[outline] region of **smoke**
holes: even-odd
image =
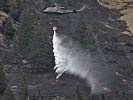
[[[81,78],[86,79],[91,88],[92,92],[94,93],[99,92],[101,91],[100,77],[97,66],[97,64],[92,63],[95,62],[91,55],[86,51],[82,49],[79,47],[77,42],[73,41],[69,38],[66,36],[56,34],[55,30],[54,32],[53,39],[53,50],[55,58],[55,64],[56,64],[54,68],[58,74],[56,78],[58,79],[64,72],[80,76]]]

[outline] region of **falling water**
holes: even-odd
[[[71,39],[66,36],[60,35],[57,34],[55,30],[54,32],[53,39],[53,50],[55,58],[55,64],[56,64],[54,68],[55,70],[56,68],[56,73],[58,73],[57,78],[56,76],[57,80],[64,72],[80,76],[81,78],[86,79],[91,88],[92,92],[98,92],[102,90],[100,90],[99,81],[100,77],[97,77],[100,75],[97,75],[97,70],[94,68],[96,68],[94,64],[92,64],[92,59],[90,55],[84,50],[79,47],[76,42],[71,40]]]

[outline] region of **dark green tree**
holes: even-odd
[[[0,95],[3,95],[5,89],[7,85],[6,82],[5,73],[3,71],[3,65],[1,59],[0,61]]]
[[[32,97],[31,95],[31,100],[39,100],[34,94]]]
[[[13,26],[13,23],[11,19],[9,17],[4,24],[4,26],[3,26],[5,30],[7,36],[11,39],[13,39],[14,34],[15,30]]]
[[[77,85],[76,90],[74,93],[73,98],[73,100],[83,100],[83,98],[79,88],[79,85]]]
[[[4,97],[3,95],[4,100],[15,100],[15,98],[12,92],[9,87],[7,87],[4,93]]]
[[[29,10],[25,9],[24,9],[20,17],[20,22],[21,26],[20,27],[20,31],[18,33],[18,42],[19,50],[22,54],[24,59],[27,59],[32,66],[34,66],[31,68],[41,71],[51,71],[53,69],[54,63],[54,58],[51,45],[50,45],[47,33],[44,31],[43,26],[41,26],[40,22],[41,22],[37,15],[35,11],[29,12]]]
[[[14,15],[15,20],[18,21],[20,20],[20,16],[22,12],[25,7],[24,8],[23,4],[21,0],[16,0],[16,6],[15,4],[16,8],[16,11]]]
[[[29,96],[28,95],[26,100],[31,100],[31,97]]]
[[[80,43],[82,47],[88,49],[90,51],[97,52],[97,47],[94,33],[92,33],[92,30],[89,24],[85,19],[86,18],[81,18],[79,21],[77,28],[76,32],[75,30],[76,36],[74,34],[74,39],[75,39]]]
[[[26,54],[27,48],[30,43],[32,43],[33,29],[32,22],[33,24],[34,17],[28,9],[24,9],[21,14],[20,17],[20,28],[18,32],[18,43],[19,49],[22,54],[22,55],[26,56]],[[25,56],[24,58],[26,58]]]
[[[10,6],[10,4],[9,0],[0,0],[0,9],[7,13],[9,12],[10,8],[9,4]]]
[[[25,75],[23,74],[25,73],[23,73],[19,82],[19,86],[18,87],[20,96],[19,99],[22,100],[26,100],[28,96],[28,88]]]

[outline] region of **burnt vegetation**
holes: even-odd
[[[4,21],[0,27],[0,91],[0,100],[132,100],[133,96],[132,94],[133,88],[132,80],[133,70],[133,41],[132,37],[121,33],[126,30],[127,27],[125,22],[116,19],[123,15],[118,12],[119,11],[110,10],[101,6],[94,0],[77,0],[73,1],[69,0],[58,0],[60,4],[69,9],[78,8],[82,6],[83,4],[87,4],[87,11],[81,13],[76,15],[67,15],[59,18],[57,23],[61,23],[58,27],[63,27],[63,31],[60,32],[60,34],[64,34],[78,42],[81,47],[93,55],[97,55],[102,54],[104,57],[100,59],[104,59],[106,65],[113,70],[109,70],[113,75],[113,79],[108,79],[113,84],[109,87],[113,90],[107,93],[91,95],[90,91],[90,87],[82,80],[77,77],[73,76],[65,75],[59,80],[55,80],[55,76],[53,68],[55,66],[53,50],[51,42],[51,38],[53,33],[51,27],[52,27],[50,23],[51,18],[49,17],[46,18],[42,13],[43,8],[54,4],[54,0],[0,0],[0,11],[5,13],[10,16]],[[128,5],[132,5],[132,1],[131,3],[124,2]],[[76,85],[75,82],[79,82],[81,84]],[[107,4],[105,1],[99,0]],[[0,17],[4,17],[1,13]],[[66,25],[69,27],[65,29]]]

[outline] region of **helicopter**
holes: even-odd
[[[67,10],[63,9],[66,7],[59,6],[59,5],[55,3],[55,6],[47,7],[47,8],[43,10],[44,15],[48,14],[51,15],[51,14],[58,15],[66,14],[75,13],[76,15],[76,13],[84,11],[85,7],[84,5],[81,9],[77,10]]]

